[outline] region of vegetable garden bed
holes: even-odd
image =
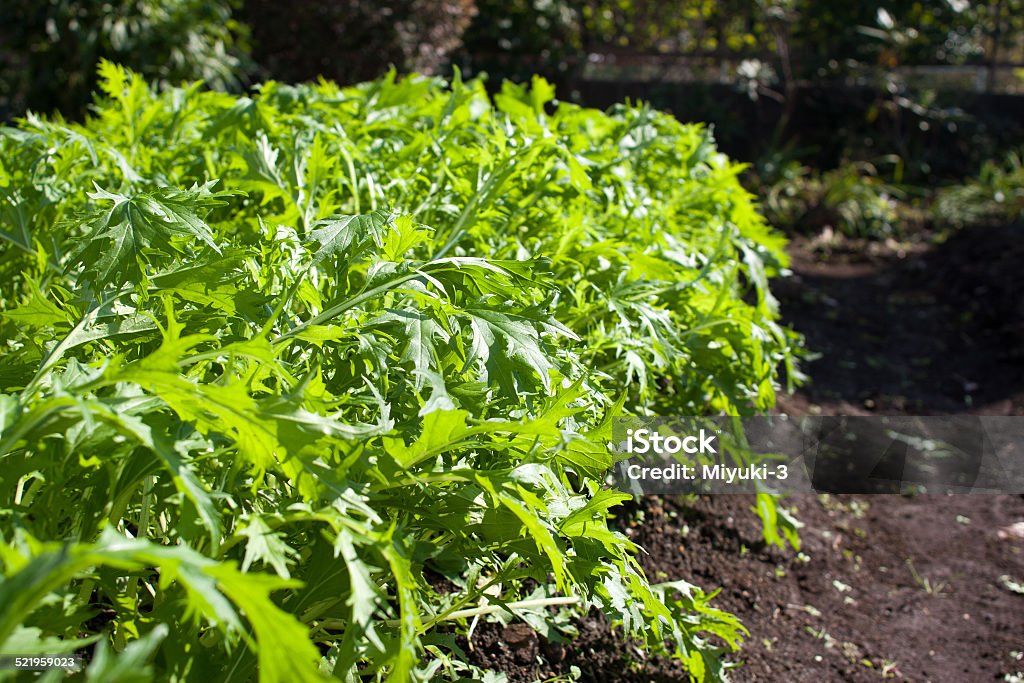
[[[196,84],[155,93],[135,74],[105,62],[94,115],[82,126],[33,116],[0,132],[0,327],[6,342],[0,379],[0,605],[0,652],[87,652],[89,677],[110,682],[127,668],[163,680],[403,680],[491,678],[458,645],[480,622],[503,614],[539,631],[564,629],[592,608],[651,653],[678,658],[696,680],[714,680],[745,631],[733,616],[710,605],[711,595],[683,580],[660,585],[641,571],[634,544],[605,518],[628,496],[605,489],[610,419],[619,414],[750,414],[772,407],[780,365],[792,379],[793,335],[780,327],[767,279],[786,267],[783,240],[768,229],[736,177],[740,168],[716,151],[710,132],[641,106],[620,105],[605,113],[555,102],[549,84],[507,85],[490,101],[481,83],[393,77],[351,88],[267,83],[251,98],[206,92]],[[778,538],[765,500],[765,538]]]

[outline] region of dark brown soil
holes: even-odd
[[[809,496],[787,498],[804,524],[801,553],[764,546],[750,497],[644,498],[620,515],[619,525],[648,552],[640,560],[652,581],[684,579],[708,589],[722,587],[715,604],[738,615],[750,632],[730,677],[735,681],[799,682],[900,680],[967,683],[1010,680],[1024,673],[1024,599],[1005,580],[1024,583],[1024,540],[1006,532],[1010,525],[1024,521],[1024,496]],[[862,245],[820,240],[802,240],[792,246],[794,276],[775,285],[787,322],[806,336],[808,347],[822,356],[803,365],[813,384],[780,402],[780,411],[792,414],[868,414],[875,413],[1024,415],[1024,228],[1012,227],[965,233],[942,244]],[[616,637],[598,616],[581,623],[579,639],[569,643],[545,643],[522,625],[486,625],[473,635],[476,662],[505,671],[511,681],[543,680],[579,667],[584,681],[686,681],[687,675],[676,663],[649,659]]]
[[[707,585],[721,585],[719,605],[741,616],[751,635],[739,657],[746,664],[732,674],[736,681],[875,681],[884,676],[914,681],[995,681],[1024,667],[1011,653],[1024,649],[1024,596],[1013,594],[999,583],[999,576],[1024,577],[1024,544],[999,539],[999,528],[1024,518],[1024,500],[1019,497],[806,497],[790,499],[803,522],[802,555],[762,547],[749,499],[721,496],[697,502],[698,522],[690,524],[692,540],[683,554],[674,549],[679,540],[652,538],[645,526],[641,542],[651,550],[650,566]]]
[[[822,412],[841,414],[899,413],[914,415],[931,415],[963,412],[996,415],[1024,414],[1024,225],[969,229],[935,246],[923,241],[901,245],[858,244],[837,240],[799,240],[791,248],[794,276],[773,282],[786,322],[804,335],[808,349],[822,357],[803,366],[813,381],[796,396],[779,401],[783,413]]]

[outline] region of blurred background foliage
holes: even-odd
[[[170,83],[200,79],[217,89],[238,89],[245,84],[252,69],[246,28],[237,18],[238,3],[233,0],[1,0],[0,11],[0,111],[6,118],[29,109],[42,112],[59,111],[68,116],[80,119],[95,88],[99,61],[104,58],[131,66],[152,81]]]
[[[817,231],[823,225],[851,235],[884,238],[898,233],[910,214],[919,222],[938,212],[959,211],[951,225],[978,220],[1014,220],[1021,212],[1004,185],[1019,181],[1019,151],[1024,145],[1024,0],[892,0],[864,2],[825,0],[335,0],[2,0],[0,31],[0,119],[10,119],[29,110],[59,112],[76,119],[86,115],[100,58],[117,61],[162,84],[202,78],[212,88],[241,91],[267,79],[302,81],[323,77],[343,84],[371,79],[390,69],[445,75],[457,66],[466,77],[486,74],[495,90],[504,79],[523,81],[538,73],[556,84],[559,97],[602,108],[624,99],[643,99],[686,120],[709,121],[724,152],[751,164],[747,179],[763,198],[770,218],[782,227]],[[985,209],[959,209],[956,198],[985,203]],[[944,192],[942,202],[931,189],[956,185],[976,189]]]

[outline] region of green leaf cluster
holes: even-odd
[[[235,97],[188,86],[155,92],[137,75],[105,62],[95,115],[79,126],[33,117],[0,131],[0,315],[4,345],[0,384],[0,652],[80,647],[92,653],[87,678],[112,681],[131,673],[163,680],[462,680],[482,677],[455,640],[481,618],[519,618],[560,633],[564,611],[597,609],[652,652],[681,657],[695,679],[712,680],[744,631],[736,619],[707,605],[710,597],[689,584],[651,585],[635,560],[636,546],[606,520],[625,496],[605,489],[613,416],[661,412],[750,414],[772,406],[779,365],[791,363],[793,338],[779,326],[766,279],[785,267],[782,240],[768,229],[736,177],[741,169],[716,151],[709,132],[639,105],[604,113],[555,102],[549,84],[507,85],[491,100],[480,83],[393,76],[358,86],[265,84],[254,97]]]
[[[1010,151],[1002,163],[987,161],[976,176],[961,184],[944,188],[937,193],[931,214],[936,222],[949,224],[954,228],[963,228],[974,225],[1020,222],[1024,217],[1024,148]]]

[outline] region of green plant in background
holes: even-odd
[[[848,237],[880,239],[899,233],[899,216],[897,199],[902,197],[901,191],[881,178],[874,165],[863,163],[846,163],[830,171],[814,171],[796,162],[791,162],[771,171],[778,178],[765,189],[765,211],[769,221],[774,225],[792,232],[816,232],[828,227]]]
[[[718,153],[708,131],[643,107],[620,106],[608,114],[554,102],[549,84],[506,85],[492,103],[479,83],[389,77],[352,88],[266,83],[253,98],[203,91],[197,85],[154,92],[139,76],[105,62],[95,116],[78,126],[32,116],[0,133],[0,329],[6,342],[0,381],[0,652],[56,652],[96,645],[86,677],[109,682],[140,674],[162,680],[298,680],[454,680],[480,677],[455,639],[479,619],[516,617],[541,630],[557,627],[554,609],[598,610],[650,651],[680,658],[696,680],[719,680],[744,630],[734,617],[709,605],[711,595],[685,582],[650,585],[634,558],[637,547],[606,523],[607,512],[628,496],[604,489],[611,418],[624,413],[753,413],[772,406],[779,364],[792,376],[793,336],[780,327],[766,279],[784,267],[783,240],[767,228],[737,178],[740,168]],[[770,521],[772,500],[764,497],[757,512]],[[773,524],[765,537],[782,544]]]
[[[934,219],[938,224],[959,228],[977,224],[1005,223],[1024,220],[1024,153],[1017,151],[1010,153],[1002,163],[991,161],[985,163],[977,176],[962,184],[946,188],[940,191],[933,206]]]

